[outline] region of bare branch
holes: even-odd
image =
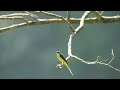
[[[72,40],[75,35],[82,29],[84,25],[84,21],[87,16],[91,13],[90,11],[86,11],[82,17],[80,23],[80,25],[76,28],[74,33],[71,34],[69,39],[68,46],[68,58],[70,56],[71,57],[75,55],[72,55]]]
[[[70,35],[69,41],[68,44],[68,57],[72,56],[72,39],[73,35]],[[66,58],[66,60],[67,60],[67,59]]]
[[[12,20],[13,19],[11,18],[15,18],[13,20],[17,19],[22,19],[26,22],[28,23],[26,24],[27,23],[22,24],[24,23],[20,23],[20,25],[17,26],[19,27],[17,27],[16,23],[15,25],[8,26],[1,28],[0,27],[0,32],[2,32],[17,28],[20,28],[24,27],[22,26],[36,25],[51,24],[61,24],[66,22],[61,19],[38,19],[38,21],[37,22],[29,21],[26,19],[21,17],[21,18],[18,16],[29,16],[29,14],[25,13],[13,13],[15,14],[2,15],[1,14],[0,19],[5,20],[3,19],[8,19]],[[86,18],[84,22],[85,23],[93,24],[98,23],[119,23],[120,21],[120,16],[108,16],[110,17],[106,16],[102,16],[102,18],[103,19],[99,20],[96,18]],[[78,24],[81,20],[81,18],[70,18],[69,21],[69,23],[74,24]],[[66,20],[67,20],[67,18],[63,18]],[[9,30],[4,30],[7,29]]]
[[[27,13],[13,13],[13,14],[1,15],[1,17],[7,17],[20,16],[29,16],[29,14]]]
[[[27,25],[27,23],[22,23],[18,24],[13,24],[13,25],[1,28],[0,29],[0,33],[10,30],[14,30],[16,28],[22,27]]]
[[[62,19],[63,21],[67,23],[70,28],[71,31],[74,32],[74,29],[72,25],[62,16],[55,14],[43,11],[34,11],[37,13],[42,13],[46,15],[58,18]]]
[[[76,34],[78,32],[83,28],[84,24],[85,18],[87,18],[87,16],[92,12],[90,11],[86,11],[82,17],[79,25],[75,30]]]
[[[15,19],[18,20],[16,19],[21,19],[25,21],[26,23],[30,22],[28,20],[21,16],[17,16],[11,17],[0,16],[0,19],[4,20],[5,19],[13,19],[11,20]]]
[[[72,54],[72,41],[74,36],[83,28],[84,24],[85,18],[88,17],[89,14],[92,13],[96,13],[96,18],[98,14],[98,12],[94,12],[86,11],[82,17],[80,23],[80,25],[75,29],[75,33],[74,31],[70,36],[68,43],[68,57],[65,59],[67,60],[71,58],[71,57],[76,59],[86,64],[101,64],[109,67],[117,71],[120,71],[120,69],[118,69],[110,65],[110,64],[114,59],[114,53],[112,48],[112,54],[111,52],[112,58],[108,64],[104,63],[103,63],[100,61],[99,60],[100,56],[98,56],[96,60],[92,62],[88,61],[87,61],[76,56]],[[102,17],[98,16],[100,20],[100,18]]]
[[[99,60],[99,56],[98,56],[96,61],[90,62],[91,61],[86,61],[77,57],[77,56],[73,55],[70,57],[76,58],[76,59],[81,61],[82,62],[86,64],[101,64],[109,67],[117,71],[120,71],[120,69],[118,69],[110,65],[111,61],[113,61],[114,57],[114,54],[112,53],[113,58],[111,60],[108,64],[100,62],[98,62]],[[112,48],[112,50],[113,50],[113,49]]]

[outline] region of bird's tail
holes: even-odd
[[[67,67],[69,70],[72,76],[73,76],[73,74],[71,70],[67,64]]]

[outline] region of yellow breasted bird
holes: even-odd
[[[67,60],[66,60],[60,52],[61,51],[56,51],[57,57],[57,59],[65,65],[69,70],[72,76],[73,76],[73,74],[70,68],[69,67]]]

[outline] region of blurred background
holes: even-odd
[[[64,68],[59,70],[55,66],[60,63],[57,59],[56,56],[56,51],[61,51],[62,54],[66,57],[67,57],[67,45],[71,32],[66,24],[47,24],[45,25],[38,25],[28,26],[0,33],[0,79],[116,79],[120,78],[120,72],[116,71],[112,69],[107,66],[101,65],[100,64],[90,65],[85,64],[77,60],[72,58],[69,63],[69,65],[71,69],[74,74],[74,77],[72,77],[68,69]],[[73,47],[72,45],[73,54],[87,61],[95,61],[97,56],[100,56],[102,60],[108,59],[108,62],[111,58],[111,49],[114,49],[115,58],[111,65],[119,69],[120,69],[120,23],[111,23],[107,24],[101,23],[97,23],[99,24],[85,24],[85,25],[82,31],[77,35],[73,41]],[[0,27],[8,26],[15,23],[19,23],[23,21],[20,20],[0,20]],[[105,11],[102,15],[107,16],[120,15],[120,11]],[[84,12],[78,11],[72,11],[72,16],[70,17],[78,18],[82,16]],[[20,12],[24,12],[22,11],[0,11],[0,15],[16,13]],[[52,12],[61,15],[65,17],[66,13],[65,11],[50,11]],[[53,18],[40,14],[39,17],[44,19],[47,18]],[[79,25],[78,24],[74,24],[74,28],[75,28]]]

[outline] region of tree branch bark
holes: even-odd
[[[23,16],[27,16],[31,17],[31,14],[27,13],[13,13],[15,14],[2,15],[0,16],[0,20],[6,20],[4,19],[9,20],[15,20],[20,19],[25,22],[17,24],[15,24],[8,26],[0,28],[0,33],[3,32],[10,30],[11,30],[24,27],[26,26],[37,25],[52,24],[63,24],[67,22],[73,32],[74,28],[70,25],[73,24],[79,24],[82,19],[83,18],[69,18],[69,19],[69,23],[67,20],[68,18],[65,18],[63,16],[61,20],[60,18],[62,17],[60,16],[59,15],[57,19],[52,18],[54,19],[43,19],[37,18],[37,20],[35,21],[28,20]],[[120,23],[120,16],[102,16],[102,19],[99,20],[99,19],[95,17],[96,18],[85,18],[84,23],[89,24],[104,23]],[[48,14],[47,12],[47,15],[52,14],[50,13]],[[55,15],[54,13],[53,15]],[[63,17],[64,19],[63,21]]]

